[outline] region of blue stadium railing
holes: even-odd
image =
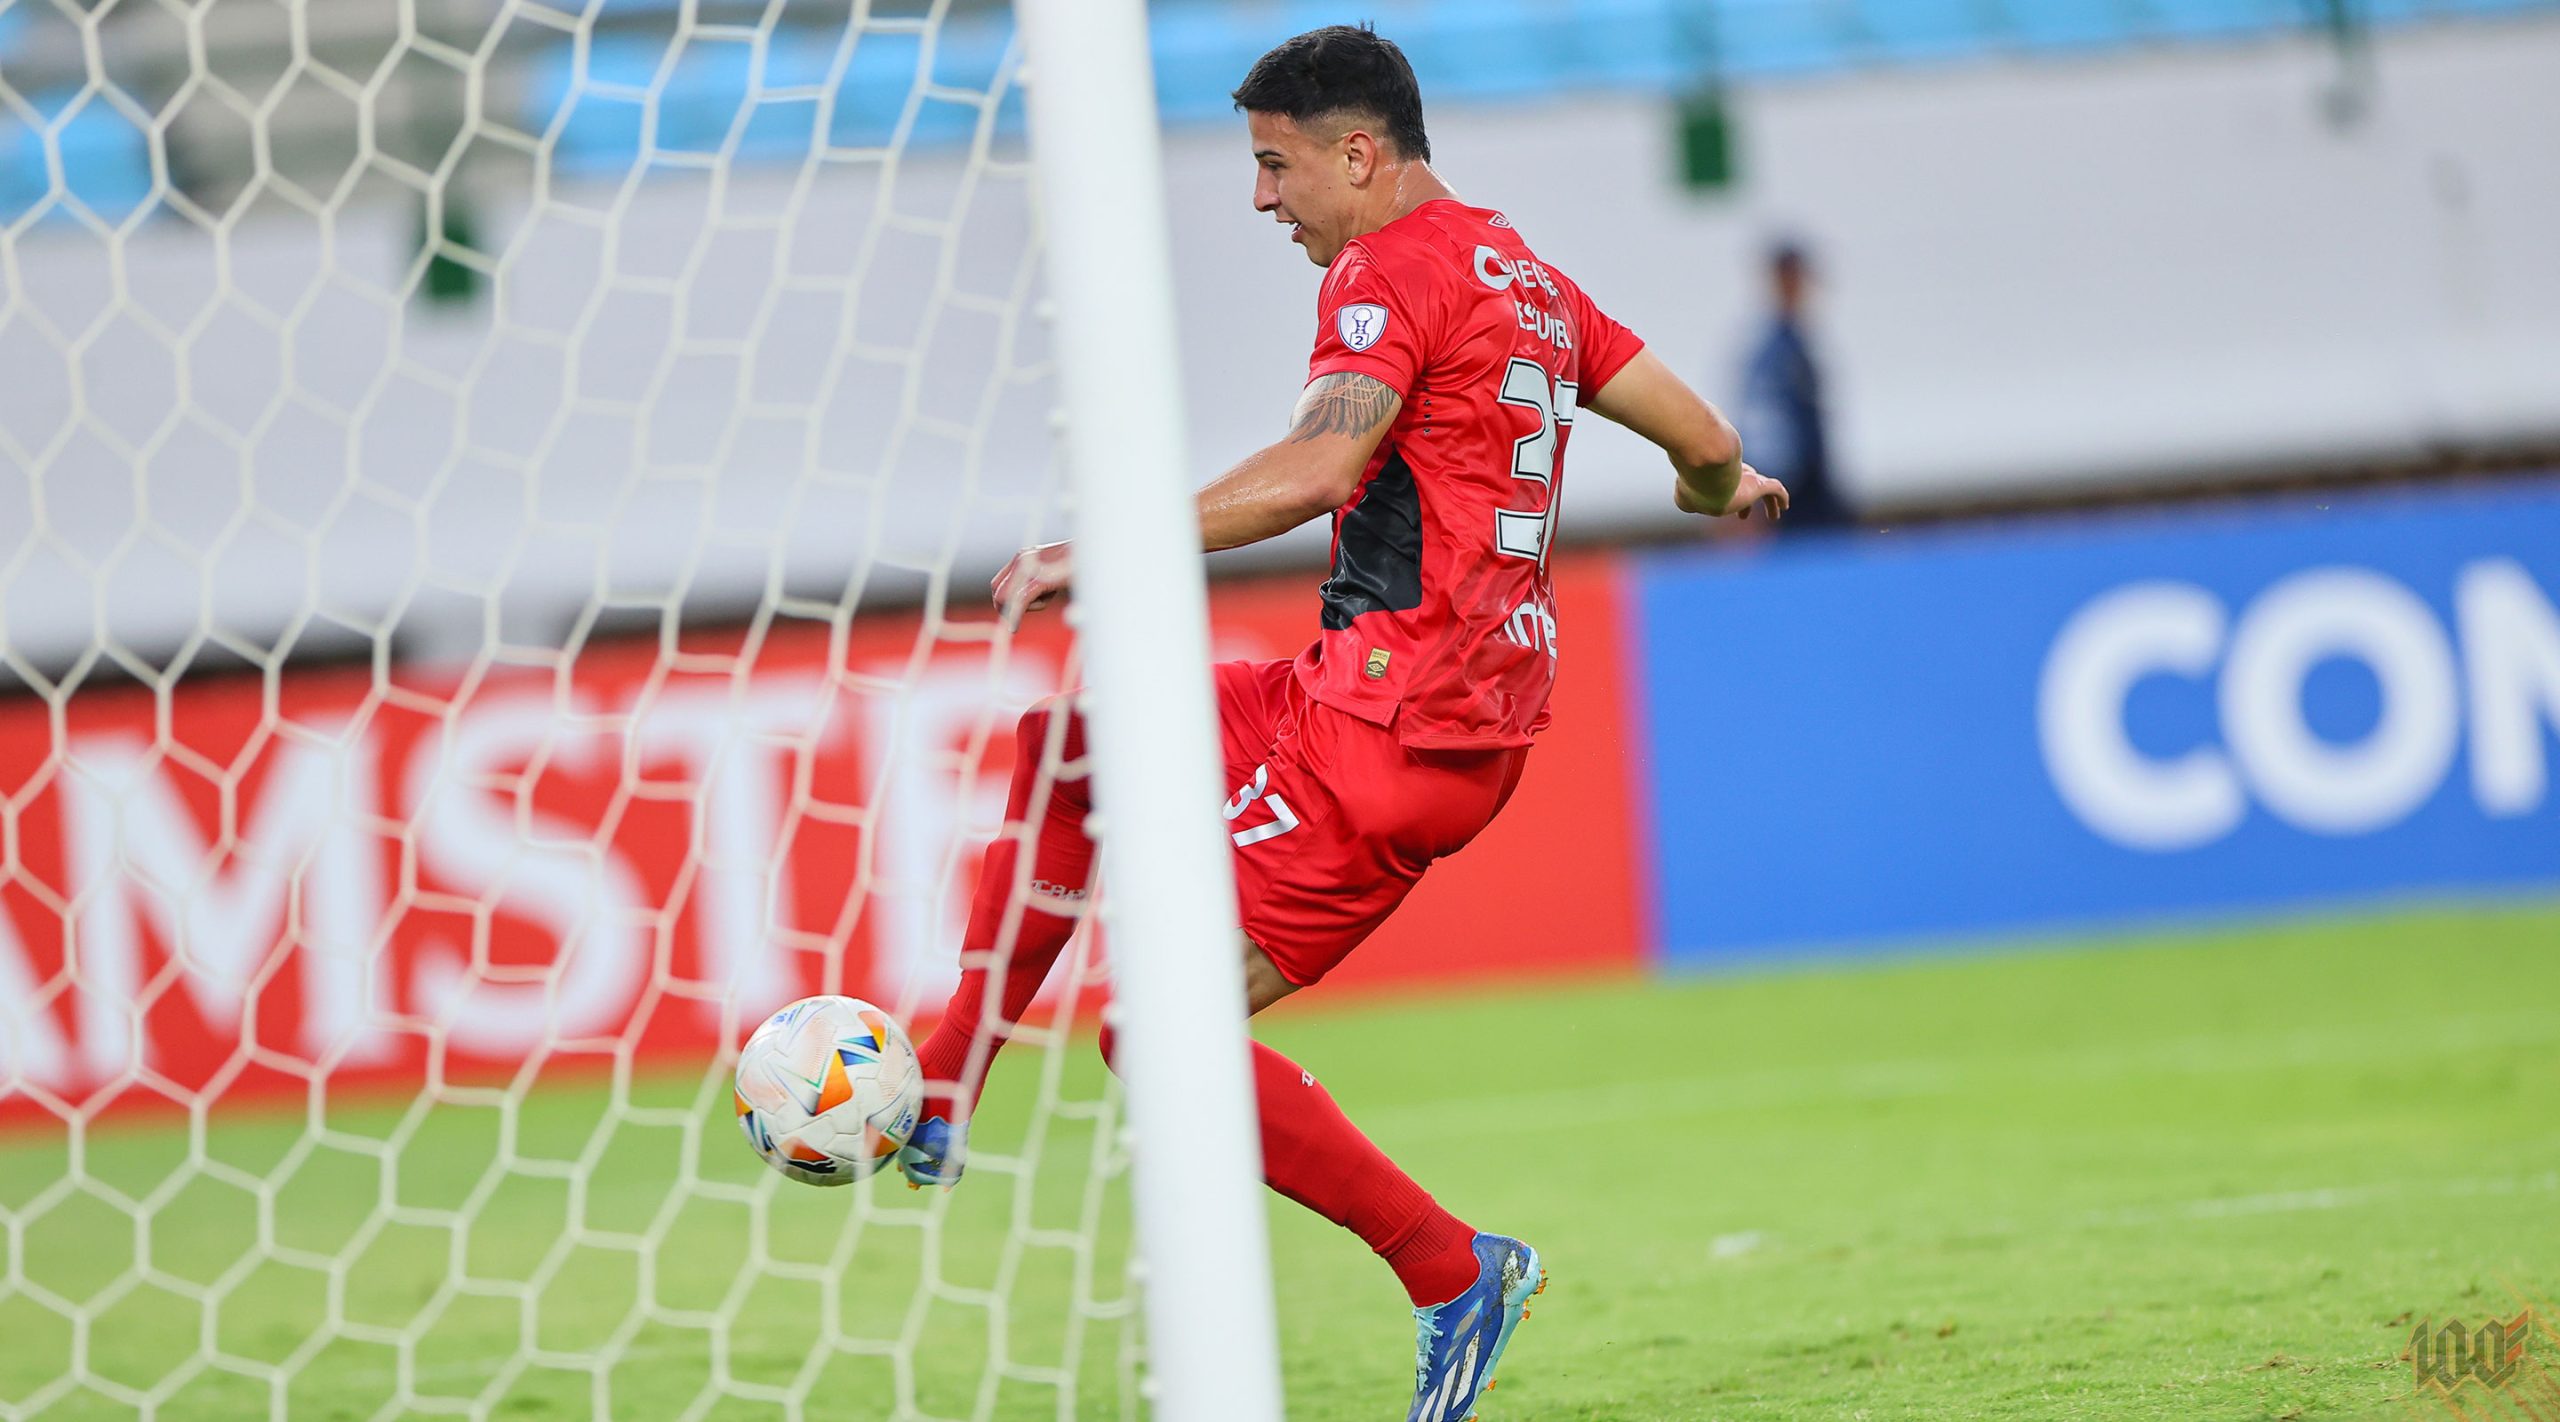
[[[1171,123],[1221,119],[1230,112],[1227,95],[1251,61],[1278,37],[1320,24],[1369,17],[1405,47],[1434,98],[1503,99],[1581,91],[1656,92],[1695,84],[1706,74],[1748,79],[1897,65],[2317,32],[2334,23],[2339,4],[2353,23],[2386,27],[2424,20],[2560,11],[2560,0],[1370,0],[1156,0],[1152,34],[1162,108]],[[598,35],[582,61],[567,43],[537,58],[519,126],[537,134],[560,122],[556,162],[570,170],[626,171],[640,155],[647,119],[656,120],[652,152],[676,157],[719,152],[734,134],[742,159],[796,160],[817,141],[815,95],[832,90],[836,103],[823,140],[834,151],[965,140],[977,115],[916,85],[925,50],[918,34],[866,33],[839,75],[835,37],[781,34],[766,46],[696,36],[658,84],[667,41],[628,31]],[[151,192],[149,138],[101,95],[59,91],[21,97],[38,124],[0,103],[0,223],[17,221],[55,189],[55,161],[70,196],[109,223],[129,215]],[[935,37],[929,79],[980,92],[1004,60],[1011,33],[1000,8],[958,10]],[[606,0],[607,17],[673,9],[679,0]],[[0,54],[5,54],[12,15],[0,11]]]

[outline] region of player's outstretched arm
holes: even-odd
[[[1269,539],[1342,506],[1357,490],[1368,463],[1401,407],[1401,396],[1383,381],[1357,373],[1333,373],[1314,378],[1301,394],[1286,438],[1245,458],[1202,490],[1197,498],[1204,551],[1217,551]],[[1062,542],[1022,550],[993,579],[994,601],[1010,618],[1047,605],[1070,584],[1072,569],[1070,544]]]
[[[1343,506],[1356,492],[1369,461],[1400,410],[1402,398],[1391,386],[1369,375],[1339,371],[1310,380],[1294,409],[1290,431],[1282,440],[1247,457],[1202,490],[1198,500],[1204,551],[1218,551],[1269,539]]]
[[[1587,402],[1589,408],[1645,437],[1666,452],[1676,472],[1675,502],[1682,511],[1712,516],[1737,515],[1747,518],[1755,507],[1776,520],[1788,505],[1788,493],[1778,481],[1760,475],[1742,462],[1739,436],[1724,415],[1681,380],[1650,350],[1640,352]]]

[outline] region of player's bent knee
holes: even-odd
[[[1060,694],[1040,699],[1025,710],[1017,721],[1016,734],[1018,748],[1025,753],[1040,754],[1048,747],[1052,722],[1062,715],[1072,716],[1073,710],[1068,694]],[[1070,734],[1074,728],[1071,722],[1067,729]]]
[[[1249,1015],[1256,1013],[1297,991],[1300,985],[1292,982],[1282,974],[1265,951],[1248,937],[1240,937],[1243,953]]]
[[[1074,692],[1044,697],[1025,710],[1016,723],[1015,740],[1018,767],[1055,766],[1062,795],[1072,804],[1084,805],[1082,762],[1086,754],[1081,714],[1074,702]]]

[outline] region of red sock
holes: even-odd
[[[1474,1283],[1480,1267],[1471,1245],[1476,1231],[1443,1208],[1352,1124],[1313,1075],[1270,1047],[1252,1042],[1252,1066],[1266,1182],[1278,1192],[1359,1236],[1395,1273],[1416,1308],[1449,1301]],[[1114,1032],[1106,1026],[1101,1037],[1106,1061],[1114,1056]]]
[[[1475,1281],[1480,1267],[1471,1246],[1476,1230],[1447,1211],[1353,1125],[1313,1075],[1259,1041],[1251,1045],[1266,1180],[1280,1193],[1357,1234],[1392,1268],[1417,1308],[1452,1300]]]
[[[1041,988],[1076,927],[1089,881],[1094,849],[1083,828],[1089,805],[1087,780],[1059,774],[1040,796],[1038,781],[1043,764],[1067,765],[1084,758],[1082,719],[1067,711],[1061,742],[1052,755],[1053,720],[1065,706],[1062,697],[1038,703],[1019,720],[1005,828],[985,854],[962,947],[962,979],[936,1028],[918,1048],[928,1088],[923,1113],[963,1122],[974,1107],[988,1067]],[[1026,839],[1034,852],[1029,893],[1017,893],[1017,869]],[[984,1020],[989,976],[1000,984],[997,1016]]]

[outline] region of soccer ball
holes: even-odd
[[[816,996],[797,1001],[776,1012],[750,1036],[740,1051],[734,1092],[737,1121],[752,1148],[770,1167],[795,1180],[827,1187],[871,1176],[904,1146],[917,1124],[924,1078],[915,1049],[894,1019],[871,1003],[840,996]]]

